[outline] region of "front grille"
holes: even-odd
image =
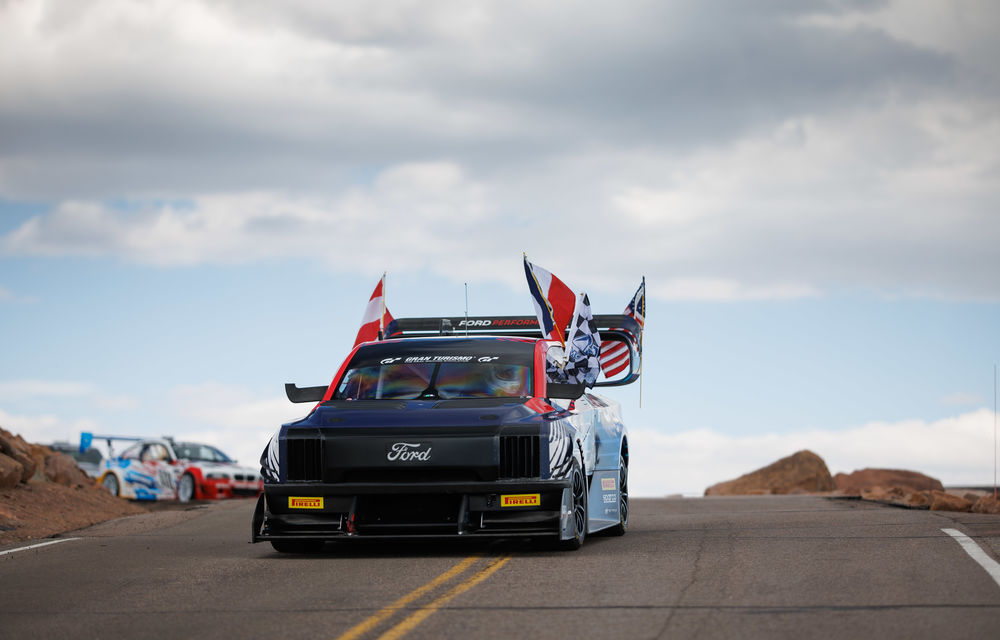
[[[538,437],[533,435],[507,435],[500,437],[500,455],[499,474],[500,478],[534,478],[540,476],[540,441]]]
[[[318,438],[288,438],[286,442],[287,446],[287,456],[286,477],[288,481],[322,481],[322,440]]]
[[[351,483],[381,483],[398,484],[432,482],[475,482],[490,478],[482,478],[475,470],[467,469],[423,469],[417,468],[395,469],[365,469],[349,470],[343,473],[341,481]]]

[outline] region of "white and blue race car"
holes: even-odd
[[[120,453],[111,455],[102,462],[97,474],[98,482],[113,495],[135,500],[178,500],[182,502],[243,497],[257,497],[263,489],[263,482],[257,470],[239,465],[214,446],[199,443],[177,442],[169,438],[142,438],[111,436],[95,436],[84,432],[81,437],[81,449],[87,448],[93,438],[107,439],[109,451],[113,440],[135,441]]]

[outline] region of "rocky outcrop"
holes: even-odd
[[[996,514],[1000,514],[1000,500],[994,499],[993,495],[987,495],[978,498],[972,505],[971,510],[974,513]]]
[[[886,489],[896,487],[902,489],[906,492],[937,491],[943,491],[944,487],[940,481],[935,478],[913,471],[890,469],[867,468],[861,470],[857,470],[850,474],[838,473],[833,477],[837,490],[848,495],[861,495],[866,491],[871,491],[879,487]]]
[[[744,475],[736,479],[716,484],[706,489],[705,495],[745,495],[829,492],[835,489],[833,479],[824,461],[816,454],[807,450],[803,450],[760,469]]]
[[[31,448],[29,444],[22,439],[19,435],[13,435],[0,427],[0,453],[18,463],[21,467],[21,473],[20,482],[27,482],[35,473],[37,465],[31,454]]]
[[[42,445],[26,443],[22,438],[0,429],[0,485],[0,546],[19,541],[43,537],[75,529],[122,516],[144,513],[145,509],[138,505],[111,495],[81,470],[72,457]]]
[[[14,487],[20,483],[23,469],[22,465],[15,460],[4,454],[0,453],[0,489],[6,489]]]
[[[82,487],[94,484],[94,480],[81,470],[74,459],[70,456],[63,453],[54,453],[45,459],[44,468],[44,475],[49,481],[69,487]]]
[[[83,472],[72,457],[42,445],[30,444],[19,436],[0,428],[0,488],[10,488],[32,481],[49,481],[69,487],[93,486],[95,481]]]
[[[935,511],[953,511],[966,512],[970,511],[972,507],[972,503],[963,497],[942,491],[934,490],[930,492],[931,496],[931,501],[930,510]]]

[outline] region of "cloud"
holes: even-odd
[[[82,398],[90,400],[97,407],[107,409],[127,409],[137,406],[137,400],[129,396],[103,393],[98,386],[93,383],[74,381],[28,380],[9,380],[0,382],[0,400],[17,401],[26,398]]]
[[[169,435],[180,441],[203,442],[217,446],[228,455],[246,465],[255,466],[264,447],[281,424],[300,418],[306,410],[302,405],[292,405],[286,398],[275,396],[259,396],[246,387],[217,383],[206,383],[199,385],[188,385],[176,387],[168,393],[170,413],[175,416],[176,430]]]
[[[4,303],[15,304],[34,303],[38,301],[37,298],[17,295],[8,289],[0,285],[0,304]]]
[[[823,457],[832,474],[870,467],[914,470],[936,477],[947,486],[981,486],[991,484],[993,477],[993,415],[991,410],[982,409],[937,421],[910,420],[897,422],[873,422],[840,430],[809,430],[798,432],[735,436],[702,429],[670,434],[646,428],[630,430],[630,486],[634,496],[659,496],[672,494],[701,495],[708,486],[743,475],[803,449],[808,449]]]
[[[166,266],[313,258],[340,272],[430,271],[466,281],[499,280],[515,284],[517,255],[554,255],[545,266],[598,289],[623,291],[644,273],[652,295],[664,299],[728,300],[801,298],[841,291],[968,300],[1000,300],[998,237],[1000,104],[995,63],[1000,52],[984,17],[997,13],[991,3],[823,2],[768,5],[628,2],[608,12],[580,11],[575,3],[402,2],[374,10],[366,4],[154,2],[107,1],[81,9],[56,3],[18,2],[0,5],[0,83],[9,89],[0,98],[0,196],[50,202],[51,209],[0,235],[0,256],[106,256]],[[581,266],[577,247],[591,247],[600,258]]]
[[[964,392],[957,392],[942,398],[941,403],[948,405],[962,405],[969,406],[982,405],[984,401],[983,397],[976,393]]]
[[[60,441],[78,443],[81,431],[95,431],[98,427],[99,423],[91,419],[82,419],[68,420],[61,417],[49,414],[37,415],[27,415],[13,414],[0,409],[0,427],[23,438],[29,443],[44,444]]]

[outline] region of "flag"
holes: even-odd
[[[560,344],[565,345],[564,329],[572,318],[576,301],[576,295],[562,281],[548,271],[528,262],[525,254],[524,259],[524,266],[530,292],[532,296],[541,331],[545,339],[559,340]]]
[[[564,369],[569,383],[583,383],[588,387],[593,387],[601,371],[601,366],[599,357],[601,341],[597,325],[593,318],[589,299],[586,293],[581,293],[578,299],[567,341],[568,349],[567,363]]]
[[[396,332],[396,321],[386,307],[383,289],[385,275],[384,273],[368,302],[354,346],[356,347],[363,342],[380,340]]]
[[[628,368],[630,359],[628,346],[624,342],[614,341],[606,341],[601,343],[600,359],[602,368],[606,377],[610,378]],[[624,314],[634,319],[639,324],[641,333],[646,312],[645,299],[645,280],[643,276],[640,286],[626,308]]]

